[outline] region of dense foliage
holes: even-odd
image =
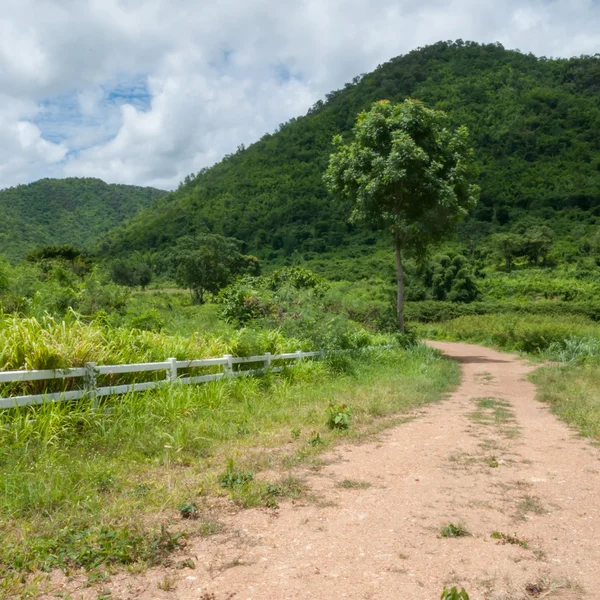
[[[151,188],[123,185],[109,185],[98,179],[87,178],[83,179],[72,178],[68,179],[44,179],[28,185],[21,185],[0,191],[0,253],[12,259],[24,258],[28,252],[43,245],[59,245],[70,244],[88,249],[96,245],[111,230],[133,216],[140,210],[166,194],[166,192]]]
[[[546,59],[507,50],[498,44],[483,45],[460,41],[438,43],[397,57],[317,102],[304,117],[293,119],[248,148],[242,148],[213,167],[189,178],[179,189],[139,215],[103,246],[105,251],[120,255],[135,249],[162,249],[179,237],[207,228],[213,232],[235,237],[246,243],[247,251],[275,261],[299,252],[308,261],[329,250],[339,257],[362,245],[369,250],[382,239],[367,228],[347,223],[350,207],[330,200],[322,181],[335,134],[351,130],[356,113],[383,97],[394,102],[410,97],[419,98],[431,107],[447,110],[451,123],[469,126],[480,171],[481,201],[474,214],[475,224],[466,223],[459,235],[460,243],[474,251],[489,233],[508,231],[526,215],[544,225],[550,223],[565,261],[580,253],[580,246],[591,247],[600,196],[600,83],[600,58]]]

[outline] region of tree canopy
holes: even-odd
[[[260,272],[258,260],[254,257],[240,254],[240,241],[215,234],[201,234],[196,236],[187,236],[179,240],[170,255],[172,271],[178,284],[189,289],[195,301],[199,303],[204,303],[205,292],[216,294],[223,287],[232,282],[237,275],[249,273],[256,275]]]

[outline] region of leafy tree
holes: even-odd
[[[522,255],[526,242],[524,236],[513,233],[499,233],[491,236],[490,240],[496,256],[503,260],[507,271],[511,270],[515,258]]]
[[[70,245],[49,245],[47,246],[43,246],[32,251],[27,256],[27,260],[30,262],[41,262],[45,260],[57,260],[72,261],[85,255],[82,250]]]
[[[57,263],[68,264],[72,272],[81,277],[87,274],[91,268],[91,264],[84,251],[71,245],[50,245],[43,246],[29,253],[25,259],[29,262],[39,264],[43,272],[47,274],[57,270]]]
[[[205,291],[216,295],[220,289],[233,281],[236,275],[242,274],[249,264],[252,269],[256,270],[256,260],[249,260],[240,253],[240,241],[215,234],[203,234],[196,236],[188,236],[180,239],[171,253],[170,260],[177,283],[190,289],[193,301],[203,304]]]
[[[124,259],[116,259],[110,263],[109,270],[110,276],[113,281],[118,284],[130,287],[134,287],[136,284],[135,272],[132,262]]]
[[[431,287],[432,298],[436,300],[468,303],[477,300],[480,295],[476,282],[466,258],[461,255],[450,256],[446,255],[435,256],[432,262],[430,273],[428,278],[428,282]]]
[[[240,255],[238,263],[235,270],[241,274],[246,274],[252,276],[259,276],[261,273],[261,265],[259,260],[256,256],[250,255]]]
[[[153,273],[152,269],[146,260],[140,255],[136,255],[131,259],[116,259],[110,263],[109,270],[111,278],[116,284],[132,287],[139,286],[144,290],[153,278]]]
[[[538,266],[540,259],[546,264],[548,254],[552,246],[554,238],[554,233],[551,228],[544,226],[534,226],[526,230],[524,244],[524,253],[532,264]]]
[[[477,186],[470,183],[473,173],[473,154],[465,126],[452,131],[446,113],[429,109],[420,101],[410,99],[395,106],[388,101],[376,102],[370,109],[359,114],[353,131],[354,139],[346,144],[339,135],[334,138],[335,151],[332,156],[324,179],[330,192],[350,200],[354,208],[353,217],[391,234],[395,248],[397,276],[397,318],[399,330],[404,331],[404,288],[403,255],[405,251],[422,256],[428,245],[443,238],[477,201],[479,191]]]

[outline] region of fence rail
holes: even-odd
[[[272,366],[273,361],[301,361],[306,358],[324,357],[328,353],[324,351],[303,352],[298,351],[291,353],[274,354],[268,353],[260,356],[238,357],[227,354],[222,357],[201,359],[187,361],[170,358],[163,362],[142,363],[115,365],[98,365],[92,362],[86,363],[84,367],[51,370],[11,371],[0,371],[0,384],[73,379],[83,379],[83,387],[76,390],[0,398],[0,409],[4,409],[60,401],[80,399],[85,397],[95,399],[106,396],[124,394],[152,389],[171,384],[199,384],[225,378],[256,375],[268,372],[282,372],[284,365]],[[97,377],[144,372],[160,372],[165,371],[165,378],[161,380],[101,387],[97,385]],[[179,377],[179,371],[193,368],[210,367],[223,366],[223,372],[195,376]],[[234,365],[244,365],[252,363],[261,363],[261,368],[244,370],[235,369]],[[368,349],[390,349],[391,345]]]

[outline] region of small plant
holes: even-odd
[[[164,578],[157,583],[157,587],[162,590],[167,592],[171,591],[175,589],[175,585],[176,579],[171,576],[165,575]]]
[[[224,524],[217,520],[213,519],[204,519],[200,524],[198,529],[199,533],[202,537],[208,537],[220,533],[224,528]]]
[[[184,503],[179,509],[180,514],[183,519],[194,519],[198,517],[198,511],[197,506],[193,503]]]
[[[440,600],[469,600],[469,596],[464,588],[461,588],[460,593],[455,586],[450,589],[444,588],[443,592],[442,592]]]
[[[319,432],[314,432],[311,438],[309,438],[308,443],[310,445],[314,447],[323,444],[324,442]]]
[[[297,439],[300,437],[301,433],[301,429],[299,428],[292,428],[290,432],[292,437],[295,439]]]
[[[495,468],[499,467],[499,463],[497,459],[494,457],[489,457],[487,463],[490,468]]]
[[[229,459],[225,472],[220,476],[219,481],[222,488],[231,489],[245,485],[252,481],[254,478],[254,474],[249,471],[246,472],[237,470],[233,459]]]
[[[512,536],[508,534],[504,534],[498,531],[494,531],[490,537],[499,540],[498,544],[499,543],[504,544],[509,544],[518,545],[524,548],[528,548],[528,542],[521,540],[515,536]]]
[[[462,524],[458,524],[450,523],[447,525],[442,527],[440,533],[442,537],[449,538],[466,537],[471,536],[470,531]]]
[[[175,567],[177,569],[181,569],[188,568],[193,569],[195,568],[195,564],[193,560],[188,558],[188,559],[183,560],[176,562]]]
[[[327,423],[330,429],[337,429],[344,430],[349,428],[352,416],[352,412],[349,406],[345,404],[338,404],[330,403],[328,410],[328,418]]]
[[[370,488],[372,484],[368,482],[347,479],[338,484],[338,487],[349,489],[365,489]]]
[[[303,483],[296,478],[291,476],[282,480],[277,484],[267,484],[262,493],[264,505],[270,508],[279,508],[277,498],[286,498],[299,499],[304,491]]]

